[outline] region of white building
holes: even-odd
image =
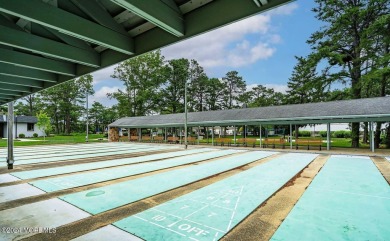
[[[33,134],[37,132],[38,136],[43,136],[44,132],[39,129],[36,125],[38,119],[34,116],[18,116],[15,118],[13,134],[14,132],[14,138],[19,137],[19,134],[24,134],[26,138],[27,137],[33,137]],[[0,138],[7,138],[7,116],[5,115],[0,115]]]

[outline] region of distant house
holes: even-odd
[[[37,132],[38,136],[42,136],[45,134],[36,126],[37,120],[38,119],[34,116],[17,116],[15,119],[14,125],[14,129],[13,133],[15,138],[19,136],[19,134],[23,133],[26,137],[33,137],[33,134]],[[7,138],[7,116],[5,115],[0,115],[0,138]]]

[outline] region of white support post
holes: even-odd
[[[262,147],[262,135],[261,131],[262,133],[261,129],[261,125],[259,125],[259,139],[260,137],[259,143],[261,149]]]
[[[238,127],[234,126],[234,145],[236,145],[236,138],[237,128]]]
[[[199,145],[199,141],[201,140],[199,140],[200,132],[200,126],[198,126],[197,140],[197,144]]]
[[[179,130],[180,145],[181,143],[182,145],[182,127],[180,127]]]
[[[167,140],[167,128],[165,126],[165,131],[164,135],[165,133],[165,138],[164,139],[166,144]]]
[[[212,128],[212,146],[214,146],[214,125]]]
[[[7,128],[8,126],[7,145],[8,150],[7,157],[7,161],[8,169],[13,169],[14,157],[13,153],[14,149],[14,138],[13,134],[14,118],[14,105],[13,101],[12,101],[8,103],[8,123]]]
[[[219,138],[221,138],[222,134],[222,126],[220,126]]]
[[[373,122],[370,122],[370,127],[371,135],[370,133],[371,142],[370,140],[371,151],[374,152],[375,152],[375,142],[374,129]]]
[[[294,148],[293,147],[292,134],[292,124],[290,124],[290,149]]]
[[[327,150],[329,151],[331,147],[331,128],[330,123],[327,123]]]

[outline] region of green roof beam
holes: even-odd
[[[65,44],[34,35],[25,32],[14,30],[4,26],[0,26],[0,43],[6,45],[27,50],[52,57],[61,59],[89,66],[96,67],[100,67],[100,57],[98,53],[93,51],[88,51]]]
[[[23,86],[8,84],[0,83],[0,90],[5,90],[9,91],[18,92],[30,93],[34,90],[31,87]]]
[[[0,62],[0,74],[5,75],[24,78],[39,80],[44,81],[56,83],[57,81],[57,75],[53,73],[37,70],[21,67],[10,64]]]
[[[184,21],[182,15],[178,9],[174,9],[170,6],[174,6],[172,4],[167,4],[159,0],[147,0],[149,1],[141,0],[110,0],[117,4],[154,24],[177,37],[181,37],[184,36]],[[177,5],[173,2],[175,7]]]
[[[129,35],[126,31],[123,26],[116,22],[109,13],[98,4],[97,3],[93,1],[77,0],[71,0],[74,4],[84,11],[87,15],[98,23],[106,27],[124,35]]]
[[[10,84],[11,85],[24,86],[38,88],[43,88],[43,82],[37,80],[22,78],[10,76],[2,75],[0,75],[0,83]]]
[[[42,2],[41,0],[31,0],[27,1],[23,0],[0,0],[0,11],[28,20],[59,31],[68,35],[99,45],[130,55],[134,53],[134,44],[133,40],[130,36],[122,34],[110,29],[63,10]]]
[[[11,92],[3,90],[0,90],[0,96],[9,96],[13,97],[15,96],[19,97],[23,95],[22,93],[18,92]]]
[[[23,67],[56,73],[69,76],[76,76],[76,65],[71,63],[63,62],[50,59],[42,57],[19,52],[11,50],[0,48],[0,62],[11,64]]]

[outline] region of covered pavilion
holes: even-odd
[[[327,149],[329,150],[331,146],[331,138],[330,134],[331,128],[331,123],[341,123],[364,122],[370,123],[370,148],[373,153],[375,151],[373,122],[390,122],[390,97],[378,97],[376,98],[371,98],[302,104],[276,106],[253,108],[248,108],[224,110],[199,112],[192,112],[188,113],[188,119],[187,123],[188,127],[201,127],[232,126],[259,125],[261,130],[261,125],[290,125],[290,140],[292,140],[292,125],[313,124],[327,124]],[[118,128],[137,128],[139,133],[141,128],[164,128],[167,134],[167,128],[183,128],[185,125],[185,113],[179,113],[177,114],[157,115],[121,118],[109,125],[111,135],[116,132],[118,132]],[[260,132],[260,147],[262,139],[261,132]],[[292,141],[290,141],[290,148],[292,148]],[[165,133],[165,141],[167,137]],[[215,135],[212,135],[213,140]]]

